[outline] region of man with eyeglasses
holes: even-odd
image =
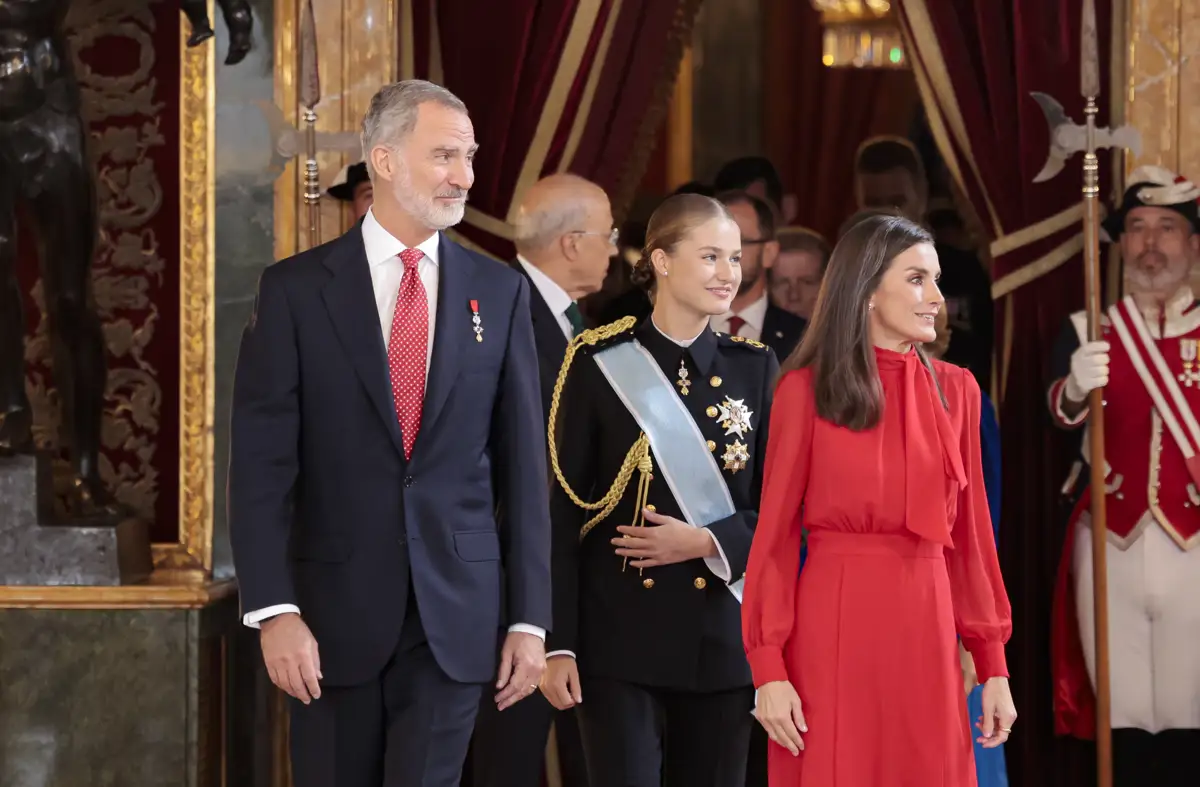
[[[741,230],[742,244],[742,281],[728,313],[712,318],[711,324],[714,331],[761,342],[771,348],[781,361],[790,355],[802,336],[807,324],[805,320],[771,303],[767,291],[767,272],[775,263],[781,250],[776,235],[776,220],[774,211],[767,202],[745,191],[724,192],[716,197],[726,205]]]
[[[535,183],[522,197],[515,223],[516,269],[528,277],[531,284],[530,309],[538,355],[543,403],[547,420],[552,392],[569,341],[586,327],[577,301],[601,289],[618,241],[608,197],[600,186],[570,174],[555,174]],[[494,702],[482,701],[472,743],[472,787],[535,787],[542,783],[547,740],[553,723],[563,787],[586,787],[587,781],[583,753],[573,711],[558,712],[540,694],[500,712]]]

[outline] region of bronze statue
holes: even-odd
[[[248,0],[217,0],[230,37],[230,42],[225,64],[234,65],[242,61],[251,48],[252,39],[253,17]],[[180,5],[191,26],[191,32],[187,44],[190,48],[196,46],[213,37],[214,33],[208,14],[206,0],[180,0]]]
[[[82,516],[111,513],[110,497],[102,484],[98,463],[106,379],[105,341],[92,292],[91,267],[98,234],[97,196],[86,149],[87,131],[80,113],[81,98],[63,28],[71,0],[0,0],[0,453],[33,453],[32,413],[25,388],[24,327],[21,292],[16,277],[16,208],[23,203],[34,225],[54,351],[54,374],[61,400],[64,444],[71,453],[74,476],[69,511]]]

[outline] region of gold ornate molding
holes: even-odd
[[[179,542],[153,545],[155,572],[181,580],[207,576],[211,570],[213,511],[214,333],[215,225],[215,47],[210,44],[188,49],[186,26],[181,26],[180,133],[179,137],[181,198],[180,211],[180,383]]]
[[[150,609],[155,608],[196,609],[205,607],[236,592],[236,579],[214,582],[186,584],[159,584],[155,582],[141,585],[111,586],[0,586],[0,609]]]

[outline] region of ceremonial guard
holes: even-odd
[[[1105,231],[1120,245],[1125,274],[1125,295],[1103,314],[1101,341],[1087,343],[1085,313],[1074,314],[1057,345],[1048,405],[1057,424],[1068,429],[1086,424],[1088,392],[1104,387],[1105,500],[1108,535],[1107,566],[1114,784],[1165,787],[1196,783],[1194,757],[1200,746],[1200,426],[1196,414],[1200,407],[1200,310],[1188,280],[1199,246],[1197,210],[1200,188],[1158,166],[1135,169],[1120,207],[1104,222]],[[1095,656],[1090,498],[1097,490],[1087,489],[1073,510],[1061,562],[1054,609],[1055,724],[1058,732],[1090,739],[1095,734]]]
[[[580,335],[570,345],[554,393],[550,417],[552,481],[554,627],[547,640],[548,668],[540,689],[557,708],[576,708],[592,787],[739,787],[744,783],[754,692],[740,634],[741,585],[757,517],[770,407],[779,366],[772,351],[759,342],[712,331],[708,319],[727,310],[740,283],[740,234],[727,209],[709,197],[686,193],[668,198],[649,221],[645,251],[634,273],[643,286],[656,281],[655,311],[639,325],[633,316]]]

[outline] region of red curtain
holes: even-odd
[[[764,4],[765,40],[763,84],[765,152],[780,170],[787,191],[797,196],[798,212],[794,223],[816,230],[832,241],[841,223],[855,211],[852,171],[856,152],[863,139],[882,134],[908,136],[919,100],[910,71],[826,67],[822,62],[822,19],[807,0],[792,2],[769,2]]]
[[[1051,343],[1070,312],[1083,307],[1080,221],[1081,157],[1077,155],[1055,179],[1039,185],[1031,182],[1047,158],[1049,139],[1043,113],[1028,93],[1039,90],[1058,98],[1072,118],[1083,119],[1079,95],[1081,3],[1076,0],[901,0],[900,9],[908,40],[908,52],[939,149],[992,241],[1004,498],[1000,540],[1001,561],[1014,612],[1014,634],[1008,650],[1014,695],[1021,718],[1007,748],[1010,777],[1015,784],[1063,787],[1093,783],[1088,746],[1054,736],[1050,666],[1050,606],[1065,522],[1058,495],[1070,461],[1064,441],[1050,428],[1045,412],[1044,381]],[[1097,0],[1102,88],[1108,90],[1107,72],[1111,0]],[[1102,100],[1099,120],[1104,123],[1108,106]]]
[[[501,258],[513,254],[507,222],[516,194],[538,178],[556,171],[569,171],[594,180],[609,192],[618,216],[632,199],[663,117],[699,0],[511,0],[486,5],[475,0],[412,0],[411,21],[401,18],[401,49],[411,47],[413,72],[405,74],[406,53],[401,51],[401,75],[433,79],[455,92],[468,105],[481,147],[466,220],[457,229],[460,237]],[[407,43],[405,30],[413,31]]]
[[[178,542],[179,404],[180,174],[179,170],[180,62],[180,25],[185,22],[176,5],[155,4],[146,9],[131,4],[115,11],[76,10],[68,19],[66,34],[77,55],[77,71],[98,198],[99,232],[91,270],[96,304],[106,338],[108,371],[100,471],[104,482],[119,501],[148,522],[152,542]],[[25,298],[27,378],[39,447],[65,457],[58,447],[59,400],[44,309],[36,232],[28,215],[20,215],[17,278]]]

